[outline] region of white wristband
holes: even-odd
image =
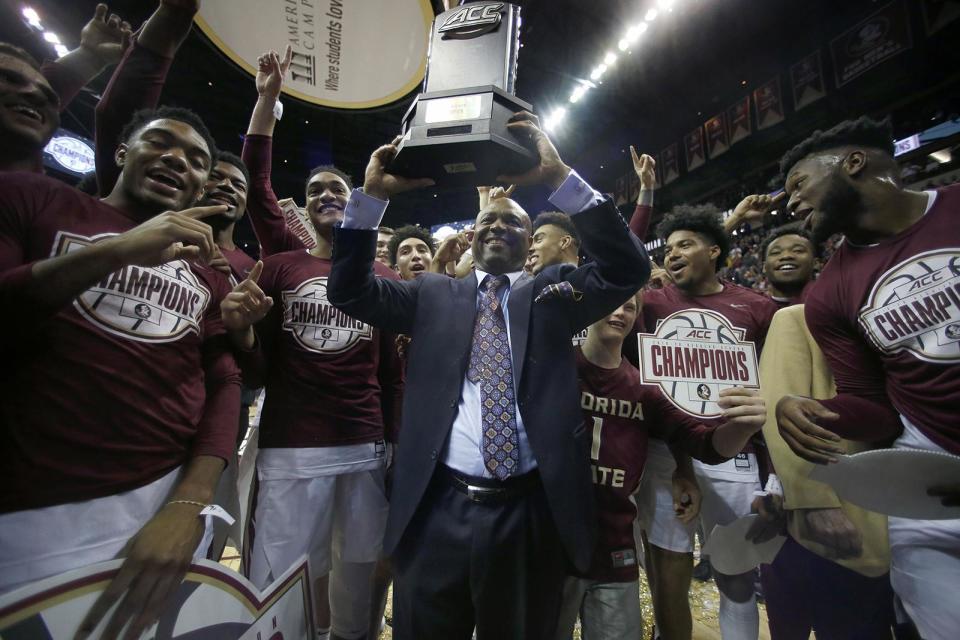
[[[282,119],[284,109],[282,102],[278,99],[275,103],[273,107],[273,114],[276,120],[278,121]]]

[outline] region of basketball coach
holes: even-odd
[[[349,316],[390,332],[411,336],[402,422],[384,550],[395,561],[394,637],[400,639],[469,639],[475,626],[478,640],[531,640],[551,637],[556,623],[563,579],[570,565],[587,570],[596,538],[589,454],[592,429],[581,420],[572,335],[612,312],[647,281],[650,263],[641,243],[631,234],[614,205],[589,186],[563,162],[532,114],[517,113],[508,126],[521,142],[538,151],[541,163],[524,175],[501,178],[518,185],[543,184],[552,189],[551,205],[572,215],[590,262],[578,268],[557,264],[532,277],[522,272],[531,237],[531,219],[512,199],[495,199],[478,214],[472,246],[476,272],[460,280],[430,273],[410,282],[374,278],[377,229],[391,195],[432,182],[408,179],[384,171],[397,149],[388,144],[375,151],[366,170],[363,188],[352,193],[341,227],[335,231],[333,265],[328,284],[328,300]]]

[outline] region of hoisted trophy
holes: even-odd
[[[505,125],[515,112],[525,110],[532,111],[532,106],[514,96],[519,48],[520,7],[505,2],[470,2],[437,15],[433,23],[423,92],[418,95],[404,117],[403,134],[396,157],[390,167],[390,172],[415,177],[430,177],[443,186],[476,186],[493,184],[498,175],[522,173],[538,163],[537,153],[521,146]]]

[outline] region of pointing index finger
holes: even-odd
[[[224,213],[230,208],[226,205],[212,205],[210,206],[203,206],[193,207],[182,211],[181,213],[190,218],[199,220],[210,216]]]
[[[257,261],[255,265],[250,270],[246,279],[246,280],[256,284],[262,272],[263,268],[263,261]]]

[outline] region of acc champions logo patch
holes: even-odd
[[[876,282],[859,314],[859,321],[863,330],[880,351],[891,354],[906,350],[924,361],[960,363],[960,248],[947,248],[918,254],[900,263],[883,274]]]
[[[657,384],[676,407],[691,415],[704,418],[716,418],[723,412],[717,404],[720,390],[732,387],[759,388],[758,365],[754,343],[743,340],[744,330],[732,326],[724,316],[708,309],[688,309],[676,312],[658,322],[655,334],[638,334],[642,378],[644,383]]]
[[[74,299],[74,306],[81,315],[96,326],[114,335],[142,342],[162,343],[175,341],[192,332],[199,335],[201,321],[212,294],[191,270],[189,264],[182,260],[174,260],[163,265],[152,267],[127,266],[108,275]],[[60,232],[55,239],[53,255],[65,255],[117,234],[110,233],[89,237]]]
[[[283,329],[292,333],[294,338],[298,344],[309,351],[324,354],[337,354],[346,351],[362,340],[371,340],[373,331],[372,327],[345,314],[327,301],[327,277],[318,277],[303,282],[296,290],[283,292],[284,312]]]

